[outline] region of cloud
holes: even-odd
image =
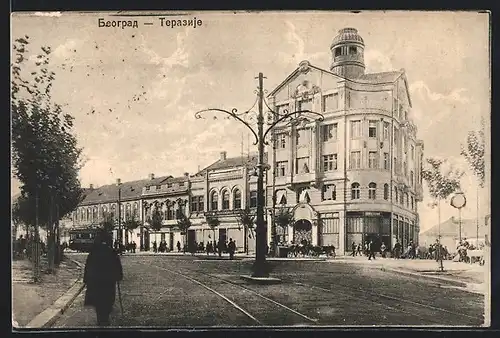
[[[328,58],[329,54],[326,52],[322,52],[310,53],[306,52],[305,41],[297,32],[295,25],[289,21],[285,21],[286,25],[288,29],[285,33],[285,36],[287,43],[293,47],[292,53],[280,51],[277,53],[279,58],[282,61],[289,63],[293,63],[298,65],[301,61],[307,60],[312,62],[317,61]],[[324,64],[321,61],[320,64]]]
[[[77,46],[79,43],[79,41],[75,39],[68,39],[66,42],[60,45],[55,48],[53,54],[57,57],[63,59],[65,59],[72,55],[73,55],[73,51]]]
[[[470,102],[469,98],[461,94],[468,91],[466,88],[459,88],[455,89],[450,93],[446,95],[438,92],[433,92],[424,82],[420,80],[410,84],[410,92],[414,95],[419,93],[422,95],[426,95],[427,98],[433,101],[443,100],[443,101],[455,103],[456,102],[465,104]]]
[[[389,57],[387,56],[388,54],[381,52],[377,50],[369,49],[365,50],[364,57],[367,73],[371,73],[391,71],[394,69],[393,65]]]

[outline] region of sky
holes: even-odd
[[[489,15],[472,12],[363,12],[357,13],[325,12],[270,12],[248,13],[220,12],[166,13],[170,19],[202,19],[202,25],[197,27],[162,27],[157,16],[122,17],[107,13],[52,13],[12,14],[11,39],[29,35],[31,62],[42,46],[52,47],[51,68],[56,74],[52,97],[75,117],[74,131],[84,154],[85,165],[79,174],[82,186],[112,184],[118,177],[123,181],[147,178],[149,173],[178,176],[186,172],[192,173],[218,160],[220,151],[227,151],[229,157],[256,151],[247,131],[235,121],[221,118],[195,119],[194,113],[200,109],[213,108],[247,110],[254,104],[258,72],[265,74],[264,87],[269,93],[292,72],[303,59],[323,69],[329,69],[331,55],[329,47],[338,30],[348,26],[356,28],[365,41],[365,61],[367,73],[405,69],[413,105],[410,116],[418,127],[418,136],[425,144],[424,157],[441,157],[467,172],[461,183],[468,202],[461,215],[466,218],[476,217],[476,181],[460,153],[460,145],[465,142],[468,131],[478,128],[480,116],[486,117],[488,132],[490,107],[489,29]],[[419,205],[422,231],[437,223],[437,211],[427,206],[431,201],[426,197]],[[99,27],[98,18],[106,20],[138,20],[138,28]],[[480,216],[490,211],[488,189],[481,189]],[[457,215],[457,211],[446,202],[441,209],[441,220]],[[19,182],[11,178],[12,194],[19,192]]]

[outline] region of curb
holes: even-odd
[[[49,327],[54,324],[61,314],[63,314],[71,305],[76,298],[85,287],[81,277],[78,277],[74,282],[72,286],[48,308],[43,311],[39,314],[26,325],[25,328],[45,328]],[[79,262],[70,258],[70,260],[74,263],[80,268],[84,266]]]

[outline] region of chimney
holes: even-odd
[[[116,181],[116,184],[119,185],[121,184],[121,180],[119,177]]]
[[[94,189],[93,184],[90,184],[89,187],[90,190],[93,190]]]
[[[220,154],[220,160],[222,161],[226,160],[227,156],[227,152],[226,151],[222,151]]]
[[[150,173],[149,175],[149,179],[152,180],[155,178],[154,173]]]
[[[185,172],[184,175],[185,177],[189,177],[189,173],[187,172]]]

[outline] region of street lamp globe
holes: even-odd
[[[466,206],[466,198],[464,193],[462,192],[458,192],[454,194],[454,195],[451,199],[450,204],[455,208],[460,209]]]

